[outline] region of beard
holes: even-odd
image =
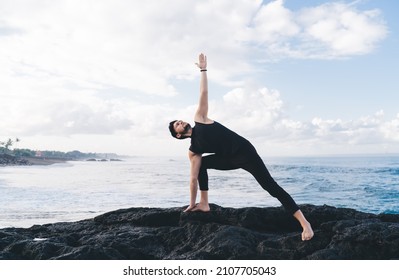
[[[184,128],[184,130],[183,134],[189,133],[188,132],[191,128],[191,126],[188,122]]]

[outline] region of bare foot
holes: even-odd
[[[209,204],[205,204],[199,203],[190,211],[192,211],[209,212],[210,210]]]
[[[190,205],[183,211],[185,212],[189,212],[193,210],[196,206],[197,205],[192,206]]]
[[[314,235],[314,233],[310,224],[309,222],[303,229],[302,236],[302,240],[305,241],[312,239]]]

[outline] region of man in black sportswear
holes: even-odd
[[[193,128],[189,123],[179,120],[173,121],[168,126],[173,137],[180,139],[191,138],[191,145],[189,149],[189,157],[191,165],[190,173],[190,203],[185,211],[201,211],[205,212],[210,211],[208,199],[208,178],[207,169],[230,170],[241,168],[251,173],[262,187],[281,202],[285,209],[296,218],[303,228],[302,236],[302,240],[310,240],[314,234],[311,225],[306,219],[296,203],[289,194],[274,181],[262,160],[253,146],[250,142],[241,136],[208,117],[208,93],[207,70],[207,57],[203,54],[199,54],[199,62],[195,64],[200,68],[201,73],[199,105],[194,117],[195,125]],[[198,181],[200,190],[200,202],[196,204]],[[210,155],[202,156],[203,153],[211,153]]]

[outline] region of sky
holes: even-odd
[[[182,119],[192,123],[198,100],[200,72],[195,64],[201,52],[208,56],[209,117],[223,124],[251,141],[262,156],[298,156],[399,153],[399,32],[398,1],[388,0],[316,1],[276,0],[272,1],[228,0],[170,0],[166,1],[116,0],[47,0],[42,1],[0,0],[0,140],[21,139],[12,147],[45,150],[115,153],[122,155],[186,156],[190,140],[175,140],[169,135],[168,124],[171,120]]]

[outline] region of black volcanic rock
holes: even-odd
[[[135,208],[118,210],[101,215],[91,219],[76,222],[39,225],[27,229],[19,228],[0,229],[0,259],[114,259],[118,260],[127,259],[281,259],[399,259],[399,215],[382,214],[378,215],[364,213],[351,209],[337,208],[326,206],[303,205],[300,207],[314,227],[315,236],[312,240],[305,242],[301,241],[301,229],[295,219],[287,214],[281,207],[259,208],[225,208],[212,204],[210,213],[183,213],[184,208]]]
[[[0,154],[0,166],[13,165],[30,165],[29,161],[25,159],[17,157],[12,155],[4,154]]]

